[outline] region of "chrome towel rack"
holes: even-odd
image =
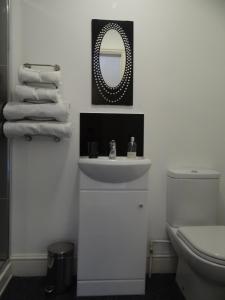
[[[31,69],[33,65],[34,66],[45,67],[49,67],[53,68],[53,71],[60,71],[61,68],[60,67],[58,64],[53,65],[51,64],[41,64],[29,63],[25,63],[22,65],[26,68]],[[40,82],[42,83],[36,82],[29,82],[29,83],[25,81],[23,83],[27,85],[31,85],[34,86],[38,85],[39,86],[40,84],[44,86],[50,86],[48,85],[53,86],[54,86],[57,90],[58,86],[56,83],[50,82]]]
[[[56,142],[60,142],[61,140],[61,138],[57,136],[51,135],[45,135],[37,134],[35,135],[24,135],[25,140],[29,142],[30,142],[32,141],[34,136],[43,136],[53,138],[54,141]]]
[[[60,66],[56,64],[55,65],[47,64],[38,64],[24,63],[23,66],[27,68],[32,68],[32,66],[48,67],[52,67],[54,70],[55,71],[60,71]]]
[[[23,82],[24,84],[29,86],[29,85],[34,87],[38,87],[42,86],[40,87],[50,86],[55,87],[53,88],[58,89],[58,85],[52,82],[40,82],[42,83],[36,82],[27,82],[25,81]]]

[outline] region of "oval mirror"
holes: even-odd
[[[120,34],[114,29],[109,29],[103,37],[100,49],[100,58],[99,56],[100,63],[100,67],[103,78],[106,84],[110,87],[116,87],[121,81],[123,77],[125,69],[126,61],[126,56],[124,43],[122,38]]]

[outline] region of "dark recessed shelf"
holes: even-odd
[[[116,140],[117,148],[117,156],[127,156],[127,146],[131,136],[134,136],[137,144],[137,156],[144,156],[144,114],[132,114],[90,113],[80,113],[80,156],[88,156],[88,142],[98,142],[99,156],[108,156],[109,152],[109,143],[112,139]]]

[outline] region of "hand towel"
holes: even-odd
[[[71,136],[72,132],[71,127],[71,123],[48,122],[23,121],[18,121],[16,122],[6,122],[3,127],[3,131],[6,137],[11,138],[18,137],[22,137],[28,135],[32,136],[39,135],[48,136],[52,136],[60,138],[68,138]]]
[[[18,73],[19,79],[22,83],[50,83],[54,84],[58,87],[60,85],[61,81],[61,72],[59,71],[43,71],[29,68],[22,66],[19,69],[19,75]]]
[[[59,93],[59,89],[40,88],[23,85],[17,85],[15,88],[15,100],[20,102],[37,103],[51,103],[51,102],[55,103],[62,102],[61,97]]]
[[[5,106],[3,110],[3,114],[5,118],[6,119],[10,121],[21,120],[25,119],[28,120],[37,120],[41,121],[48,120],[53,120],[61,122],[65,122],[68,120],[69,112],[69,104],[67,103],[42,104],[34,104],[36,105],[24,103],[8,102]]]

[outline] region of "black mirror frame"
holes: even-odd
[[[131,21],[102,20],[93,19],[92,22],[92,104],[97,105],[133,105],[133,22]],[[111,87],[106,84],[102,75],[100,67],[100,47],[105,34],[109,29],[115,29],[121,36],[124,43],[125,48],[126,58],[125,70],[122,78],[119,84],[115,87]]]

